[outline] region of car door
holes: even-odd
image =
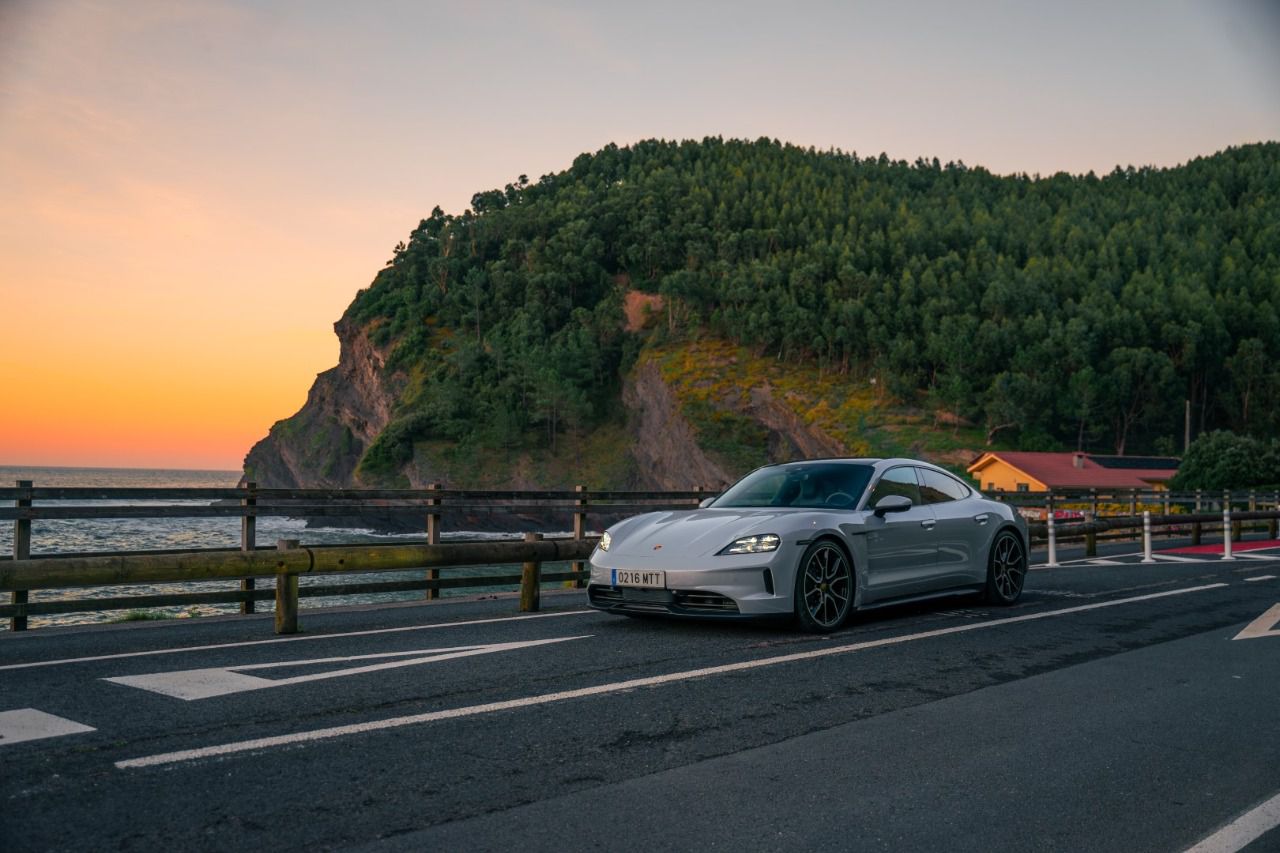
[[[936,525],[934,529],[937,545],[937,571],[932,583],[933,588],[944,588],[971,584],[985,580],[985,562],[980,576],[975,576],[975,567],[978,563],[977,554],[986,538],[990,522],[989,516],[971,499],[972,489],[945,473],[922,467],[918,469],[924,503],[934,511]]]
[[[937,550],[934,533],[935,519],[933,510],[923,503],[915,466],[903,465],[886,470],[872,488],[866,507],[870,511],[881,498],[891,495],[901,495],[911,499],[913,505],[906,511],[886,514],[882,517],[870,516],[867,521],[867,587],[863,601],[874,601],[909,595],[926,590],[936,571]]]

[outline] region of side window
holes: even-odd
[[[926,503],[940,503],[948,501],[962,499],[970,494],[969,488],[955,479],[945,474],[928,469],[918,469],[921,477],[921,492]]]
[[[891,495],[900,495],[911,498],[913,505],[920,505],[922,501],[921,491],[919,486],[914,468],[910,466],[900,466],[888,470],[877,483],[870,496],[867,506],[873,509],[881,498]]]

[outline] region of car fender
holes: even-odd
[[[868,580],[866,572],[867,561],[866,542],[865,536],[847,533],[845,527],[855,527],[858,533],[864,532],[861,522],[851,524],[843,524],[838,527],[815,527],[804,541],[806,549],[810,542],[825,538],[834,540],[843,546],[851,563],[855,581],[853,605],[855,609],[860,606],[863,592]],[[797,558],[791,581],[794,589],[794,573],[799,570],[799,558]]]

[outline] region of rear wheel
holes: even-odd
[[[844,551],[831,540],[821,540],[810,545],[801,558],[796,577],[793,607],[800,626],[806,632],[824,633],[836,630],[847,618],[852,608],[854,580],[851,564]]]
[[[1008,529],[997,535],[990,554],[985,594],[988,603],[1008,606],[1016,602],[1022,593],[1027,567],[1027,558],[1025,549],[1019,537]]]

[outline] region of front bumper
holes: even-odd
[[[597,551],[591,557],[588,599],[590,606],[604,611],[626,613],[665,613],[673,615],[732,619],[791,614],[792,573],[783,569],[777,555],[744,555],[739,557],[715,558],[724,562],[715,568],[699,569],[672,568],[660,562],[634,558],[615,558]],[[617,586],[612,583],[613,569],[663,570],[667,587],[658,589]]]

